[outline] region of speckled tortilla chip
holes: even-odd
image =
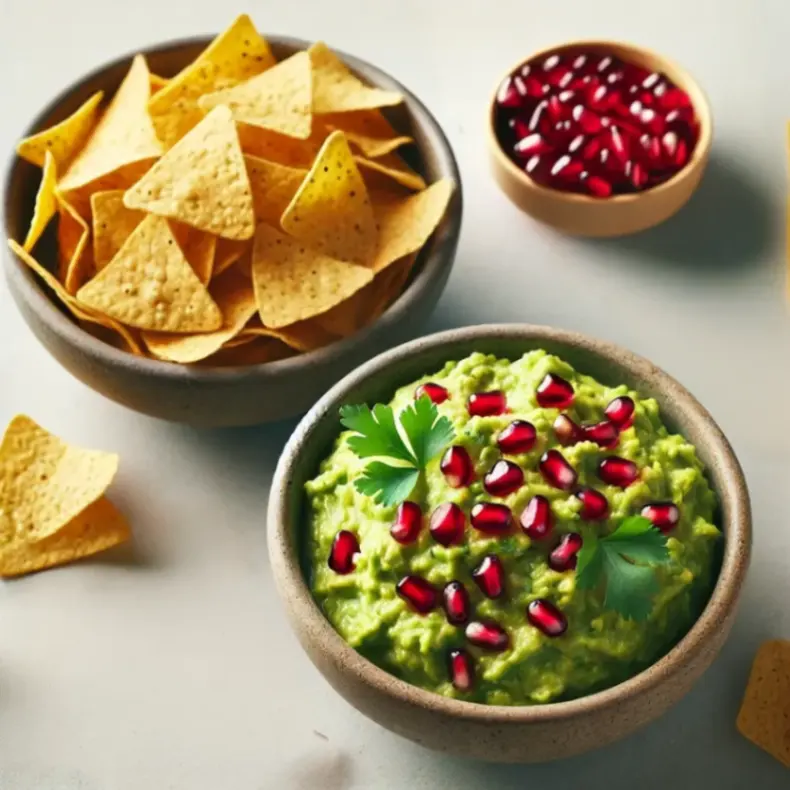
[[[310,59],[306,52],[298,52],[264,72],[236,86],[202,96],[197,103],[205,112],[221,105],[229,107],[235,120],[275,131],[287,136],[303,139],[310,137],[312,120],[311,107],[311,84]]]
[[[212,278],[217,238],[213,235],[171,219],[169,222],[171,230],[187,260],[202,284],[207,285]]]
[[[324,139],[323,135],[316,134],[305,140],[289,137],[267,129],[242,123],[237,123],[237,131],[241,147],[244,154],[253,156],[291,167],[306,169],[310,167]]]
[[[252,196],[242,153],[229,108],[217,107],[153,166],[141,180],[126,192],[123,202],[126,206],[173,219],[214,234],[233,239],[246,239],[253,236],[255,222]]]
[[[213,270],[213,277],[217,277],[236,264],[246,253],[250,253],[252,248],[252,240],[248,241],[237,241],[219,238],[216,245],[215,256]]]
[[[307,175],[307,170],[292,168],[252,156],[244,156],[253,198],[256,221],[279,226],[281,217]]]
[[[395,153],[389,153],[374,159],[359,156],[355,157],[355,161],[362,170],[363,176],[370,187],[380,184],[380,179],[375,179],[375,175],[382,176],[391,179],[413,191],[423,190],[426,186],[424,179],[407,165]],[[368,183],[368,173],[374,176]]]
[[[94,263],[97,272],[102,270],[112,259],[132,232],[146,216],[145,212],[126,208],[123,204],[123,190],[111,190],[94,193],[91,197],[91,210],[93,226],[93,241]]]
[[[334,132],[326,140],[305,179],[281,218],[281,225],[284,230],[317,250],[337,259],[364,264],[370,261],[376,249],[378,236],[374,214],[365,185],[355,164],[347,140],[342,132]]]
[[[33,218],[24,242],[23,246],[26,251],[32,250],[57,210],[57,204],[55,192],[57,179],[57,169],[53,154],[48,150],[45,156],[45,160],[40,183],[36,198]]]
[[[330,130],[340,130],[344,132],[352,146],[357,147],[364,157],[373,158],[380,157],[395,150],[404,145],[412,143],[413,139],[407,135],[399,135],[389,122],[378,109],[328,114],[315,117],[314,121],[322,124]]]
[[[159,139],[169,148],[200,122],[203,114],[197,103],[201,95],[233,86],[258,74],[275,65],[275,60],[266,42],[258,33],[249,17],[245,14],[238,17],[228,29],[214,40],[197,59],[169,81],[167,85],[154,94],[149,103],[149,111]]]
[[[60,278],[67,292],[74,295],[93,273],[92,249],[88,243],[89,239],[89,229],[86,222],[63,195],[56,193],[59,217],[58,227],[59,265]]]
[[[46,151],[50,151],[60,172],[64,171],[88,138],[97,120],[99,105],[103,97],[103,92],[99,91],[91,96],[87,101],[70,116],[54,126],[37,133],[19,142],[16,151],[21,158],[41,167],[45,164]]]
[[[77,293],[79,303],[129,326],[157,331],[184,333],[214,331],[222,326],[222,317],[219,309],[193,270],[176,241],[167,221],[151,214],[131,234],[110,264]]]

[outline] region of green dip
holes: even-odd
[[[657,402],[621,386],[607,387],[540,349],[513,361],[475,353],[397,391],[390,404],[396,413],[413,401],[416,386],[429,381],[445,386],[451,397],[436,408],[453,422],[457,443],[466,447],[475,464],[476,480],[467,488],[451,489],[434,458],[409,499],[420,504],[425,522],[417,542],[401,546],[389,533],[397,508],[381,506],[355,490],[353,480],[366,466],[347,446],[348,432],[341,434],[316,478],[307,483],[308,511],[306,558],[312,592],[329,621],[346,641],[369,660],[407,682],[442,695],[496,705],[536,704],[578,697],[621,682],[663,656],[693,623],[711,590],[719,531],[713,522],[716,501],[694,447],[681,436],[669,432],[661,420]],[[668,535],[669,562],[656,568],[660,589],[648,620],[636,622],[604,607],[602,591],[576,589],[576,571],[556,572],[548,566],[548,555],[563,533],[594,529],[601,537],[613,531],[621,518],[639,514],[645,503],[674,502],[680,509],[680,522]],[[451,579],[463,582],[471,599],[475,619],[491,618],[507,629],[510,648],[500,654],[480,649],[466,642],[463,628],[449,624],[441,605],[427,615],[416,614],[396,592],[397,582],[409,573],[419,575],[441,590]],[[600,422],[607,405],[617,396],[629,395],[635,403],[635,424],[621,433],[617,447],[607,451],[587,440],[565,448],[558,445],[552,427],[559,410],[537,406],[536,388],[548,372],[562,377],[573,385],[576,399],[566,413],[579,425]],[[526,473],[523,487],[505,498],[493,498],[483,490],[482,477],[502,456],[495,441],[498,434],[515,419],[527,420],[537,428],[537,443],[529,453],[509,457]],[[555,446],[577,471],[579,484],[605,493],[611,509],[609,520],[593,524],[580,521],[580,502],[574,495],[547,485],[537,468],[542,453]],[[429,533],[428,520],[433,509],[446,502],[458,503],[468,517],[462,545],[443,547]],[[513,512],[514,528],[506,538],[482,534],[468,524],[469,511],[479,501],[505,502]],[[556,523],[550,539],[533,542],[519,526],[519,516],[536,493],[549,498]],[[485,598],[469,575],[484,556],[496,553],[506,570],[506,596],[496,600]],[[568,629],[560,638],[550,638],[529,623],[524,615],[528,604],[539,597],[552,602],[567,616]],[[638,464],[641,478],[625,489],[605,485],[595,473],[601,458],[615,454]],[[340,576],[326,564],[336,535],[341,528],[356,534],[361,550],[352,573]],[[476,680],[473,690],[461,693],[449,682],[447,652],[462,646],[474,659]],[[470,417],[466,407],[470,394],[501,389],[507,396],[508,413],[491,417]]]

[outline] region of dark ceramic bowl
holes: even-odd
[[[744,476],[730,446],[711,416],[680,384],[646,360],[612,344],[563,330],[525,325],[494,325],[465,328],[430,336],[387,351],[342,380],[319,401],[297,427],[278,464],[269,498],[268,545],[275,581],[290,622],[308,656],[333,687],[353,706],[386,728],[425,746],[452,754],[495,761],[538,762],[569,756],[613,742],[655,719],[683,697],[716,657],[730,630],[749,563],[752,534],[750,504]],[[724,533],[722,559],[715,587],[701,616],[681,641],[651,667],[617,686],[571,701],[524,707],[489,706],[447,698],[415,687],[378,668],[351,648],[331,626],[311,596],[299,558],[304,525],[304,485],[328,453],[339,432],[338,408],[348,402],[388,402],[397,388],[451,361],[477,351],[514,359],[538,347],[565,358],[578,369],[608,384],[624,383],[659,402],[665,424],[687,437],[696,447],[721,504],[718,522]]]
[[[136,357],[103,343],[82,330],[63,311],[29,269],[5,248],[5,269],[10,290],[26,323],[51,354],[72,374],[93,389],[123,405],[154,417],[208,427],[251,424],[284,419],[304,412],[338,379],[385,348],[415,336],[420,326],[434,308],[446,284],[454,262],[462,218],[462,194],[459,170],[445,135],[427,108],[398,81],[366,62],[338,53],[352,70],[365,81],[382,89],[399,91],[405,98],[403,104],[387,113],[395,126],[414,137],[417,146],[411,163],[430,183],[445,177],[453,180],[457,187],[444,218],[423,251],[410,281],[400,296],[376,322],[352,336],[324,348],[281,361],[235,368],[192,368]],[[63,120],[99,88],[111,95],[117,89],[134,55],[127,55],[81,79],[45,108],[23,135],[27,135]],[[39,169],[15,157],[8,172],[5,186],[4,219],[6,235],[22,243],[29,223],[40,178]],[[159,45],[143,51],[153,72],[172,77],[210,43],[208,37]],[[269,36],[273,53],[280,59],[309,46],[309,42],[293,38]],[[55,246],[40,256],[45,267],[55,269]]]

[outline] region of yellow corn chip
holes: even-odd
[[[226,88],[244,81],[274,66],[276,62],[266,42],[258,33],[247,14],[238,17],[227,31],[218,36],[196,60],[174,77],[152,97],[149,103],[149,111],[159,139],[168,147],[172,146],[200,121],[203,114],[196,103],[201,95]]]
[[[214,331],[222,326],[222,317],[219,309],[191,267],[175,238],[167,221],[151,214],[133,231],[110,264],[77,293],[78,302],[127,325],[150,330],[182,333]]]
[[[33,218],[24,242],[23,246],[26,251],[30,251],[35,245],[46,228],[56,211],[57,207],[55,192],[57,177],[55,159],[51,152],[47,149],[40,185],[36,198]]]
[[[379,157],[391,152],[404,145],[412,143],[413,139],[407,135],[399,135],[389,122],[378,109],[341,113],[335,113],[318,116],[313,121],[324,125],[330,130],[339,130],[343,131],[351,144],[360,150],[365,157],[372,158]]]
[[[355,77],[340,59],[322,42],[318,42],[308,49],[312,66],[313,80],[313,113],[333,113],[367,109],[400,104],[403,99],[401,94],[369,87]]]
[[[254,336],[274,338],[281,341],[298,352],[308,352],[325,346],[339,339],[321,327],[314,319],[298,322],[288,326],[277,329],[261,326],[259,318],[252,320],[248,326],[239,334],[238,339]]]
[[[294,355],[294,351],[289,347],[280,341],[269,337],[258,337],[247,338],[242,342],[235,345],[227,345],[199,364],[206,367],[240,367],[259,364],[263,364],[286,358]]]
[[[236,121],[266,128],[294,138],[307,139],[311,132],[311,85],[310,58],[306,52],[298,52],[264,72],[236,86],[202,96],[198,102],[199,107],[206,111],[221,105],[229,107]]]
[[[109,325],[110,319],[106,319],[106,323],[100,324],[78,319],[78,323],[81,329],[104,343],[137,356],[145,356],[142,345],[142,340],[138,337],[139,331],[131,329],[120,324],[112,322],[122,331],[118,331]]]
[[[170,219],[170,228],[187,260],[200,281],[205,285],[209,283],[212,277],[216,247],[217,237]]]
[[[150,72],[149,71],[150,95],[154,94],[168,85],[169,79]]]
[[[104,93],[100,91],[91,96],[87,101],[70,116],[56,125],[35,134],[19,142],[17,146],[17,152],[20,157],[43,168],[45,162],[46,152],[50,150],[59,171],[63,172],[90,135],[97,118],[98,108]]]
[[[280,328],[322,313],[344,300],[371,281],[372,275],[368,268],[336,260],[310,249],[267,225],[260,224],[256,232],[252,262],[253,281],[258,308],[263,324],[270,328]]]
[[[327,255],[340,259],[365,264],[371,260],[377,245],[376,223],[365,185],[354,162],[348,143],[342,132],[334,132],[327,138],[306,178],[282,216],[281,225],[288,233]]]
[[[93,240],[94,264],[97,272],[102,270],[112,259],[132,232],[146,216],[144,212],[126,208],[123,204],[123,190],[112,190],[91,194],[91,211],[93,222]]]
[[[240,258],[246,253],[251,252],[252,246],[252,241],[244,241],[242,242],[219,238],[216,245],[215,256],[213,270],[213,277],[217,277],[239,261]]]
[[[144,177],[126,192],[123,203],[128,207],[139,209],[180,221],[202,230],[231,239],[247,239],[253,235],[255,222],[252,196],[243,157],[230,111],[227,107],[217,107],[157,162]]]
[[[130,529],[124,517],[108,499],[103,497],[88,506],[57,532],[39,540],[30,541],[23,538],[0,546],[0,577],[14,577],[68,563],[91,556],[127,541],[130,537]]]
[[[381,182],[372,179],[368,182],[368,173],[377,174],[393,180],[409,189],[416,191],[425,189],[426,184],[423,178],[409,167],[395,153],[389,153],[374,159],[359,156],[355,157],[356,163],[361,167],[367,184],[372,187],[377,185]]]
[[[69,294],[75,294],[84,283],[93,273],[92,251],[88,243],[89,237],[89,229],[87,224],[65,197],[56,192],[56,198],[59,213],[58,234],[59,256],[59,268],[60,278]]]
[[[244,156],[252,193],[256,220],[278,226],[281,216],[293,198],[306,175],[306,170],[293,168],[251,156]]]
[[[240,143],[243,153],[291,167],[308,169],[311,165],[325,136],[316,134],[305,140],[289,137],[265,128],[239,123],[237,129]]]

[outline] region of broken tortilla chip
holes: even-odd
[[[59,217],[57,234],[59,250],[59,270],[60,278],[67,292],[73,295],[92,274],[93,266],[90,246],[88,245],[89,235],[88,225],[66,198],[56,191],[56,199]]]
[[[127,208],[123,204],[123,190],[111,190],[91,194],[91,210],[93,225],[93,240],[94,264],[97,272],[102,270],[115,255],[132,232],[146,216],[144,212]]]
[[[275,226],[279,225],[281,217],[307,175],[307,170],[289,167],[252,156],[244,156],[253,197],[254,209],[257,222],[264,222]]]
[[[57,210],[57,203],[55,194],[57,178],[55,159],[49,149],[45,156],[45,160],[40,183],[35,202],[33,218],[23,244],[24,249],[28,251],[32,250]]]

